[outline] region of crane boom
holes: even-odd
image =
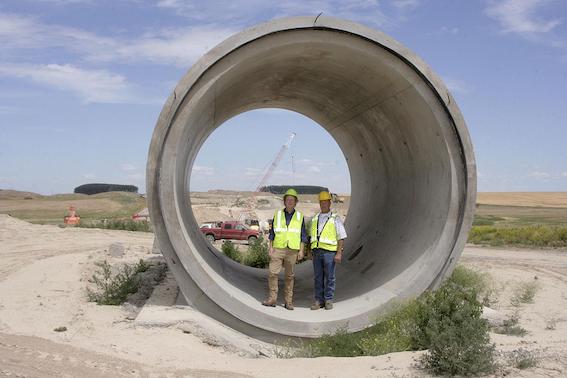
[[[266,172],[260,181],[256,189],[256,192],[260,191],[260,190],[265,184],[268,180],[277,166],[280,162],[285,152],[289,148],[293,141],[297,133],[292,132],[288,140],[280,149],[278,153],[266,171]]]

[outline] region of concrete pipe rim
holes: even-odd
[[[393,300],[418,294],[427,288],[435,288],[453,269],[462,251],[471,225],[476,197],[476,169],[472,145],[464,120],[453,98],[442,82],[425,63],[402,45],[383,33],[352,22],[322,16],[285,18],[258,25],[230,37],[203,56],[180,81],[164,106],[157,123],[150,146],[147,169],[148,205],[156,237],[168,264],[179,281],[192,281],[193,288],[180,286],[185,296],[196,298],[205,297],[223,310],[220,319],[233,317],[237,320],[231,324],[244,324],[279,335],[306,337],[317,337],[342,327],[354,332],[371,325],[376,316],[385,310]],[[374,289],[382,292],[379,302],[373,303],[372,291],[366,293],[368,305],[356,298],[342,299],[343,305],[350,310],[333,310],[302,318],[300,311],[272,310],[261,306],[258,299],[235,287],[230,275],[234,273],[233,263],[218,257],[195,236],[196,223],[189,204],[184,199],[187,177],[196,153],[185,150],[179,139],[187,136],[187,129],[208,120],[195,118],[189,126],[183,123],[200,105],[222,79],[222,74],[238,68],[238,52],[260,44],[269,37],[274,44],[283,33],[306,32],[340,33],[328,39],[360,39],[391,55],[392,59],[400,62],[400,70],[410,70],[415,73],[414,85],[423,93],[430,91],[427,101],[438,101],[431,117],[447,117],[443,122],[452,125],[452,130],[446,130],[451,147],[450,176],[447,180],[451,202],[446,209],[453,219],[443,232],[444,243],[443,258],[427,275],[428,279],[401,290],[384,291],[401,283],[390,283],[413,274],[420,275],[418,260],[426,258],[421,256],[390,282]],[[195,138],[204,141],[211,131],[195,127]],[[216,69],[220,71],[221,63],[225,65],[225,71],[219,73],[210,84],[204,79]],[[249,110],[264,107],[257,104],[251,108],[238,109],[231,116]],[[351,241],[351,255],[359,251],[356,241]],[[172,165],[164,162],[176,161],[180,155],[182,160]],[[221,123],[211,122],[213,130]],[[202,292],[195,292],[195,286]]]

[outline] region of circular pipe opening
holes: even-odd
[[[184,295],[193,306],[228,325],[257,337],[269,337],[275,334],[305,337],[316,337],[346,326],[351,332],[366,328],[394,300],[418,295],[427,288],[434,288],[450,273],[464,246],[472,221],[476,192],[476,173],[472,147],[465,123],[452,97],[437,76],[416,56],[384,34],[357,24],[326,17],[301,17],[272,21],[233,36],[209,52],[184,76],[165,105],[154,132],[148,158],[147,181],[149,208],[158,243]],[[348,235],[343,263],[337,266],[336,306],[332,311],[312,311],[300,305],[309,302],[312,295],[312,268],[308,263],[297,267],[295,289],[296,311],[260,306],[267,289],[267,272],[238,264],[216,253],[201,235],[185,193],[192,165],[201,146],[212,131],[229,118],[246,111],[265,107],[280,108],[298,112],[317,122],[333,136],[346,158],[351,178],[351,201],[346,226]]]

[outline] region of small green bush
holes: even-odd
[[[526,282],[519,284],[514,291],[514,293],[510,300],[511,304],[516,307],[520,306],[522,304],[533,303],[534,301],[535,295],[539,287],[535,281],[530,282]]]
[[[518,369],[525,369],[537,366],[539,359],[531,352],[525,349],[520,348],[511,352],[508,358],[509,363],[513,366]]]
[[[508,319],[504,320],[502,326],[494,327],[493,330],[495,333],[513,336],[524,336],[528,333],[525,329],[518,325],[519,319],[517,312],[510,317]]]
[[[233,260],[237,262],[242,262],[242,255],[232,242],[227,240],[223,243],[221,248],[223,253],[228,257]]]
[[[448,281],[458,285],[464,288],[468,288],[476,292],[478,296],[477,299],[481,302],[483,306],[489,306],[497,302],[496,295],[492,280],[488,273],[478,271],[461,265],[457,265],[454,270]]]
[[[94,273],[89,282],[95,285],[96,289],[87,288],[87,294],[88,300],[101,305],[119,305],[125,302],[129,294],[136,293],[140,285],[139,273],[146,272],[150,266],[141,259],[136,265],[124,265],[113,274],[111,265],[106,261],[94,263],[99,269]]]
[[[419,314],[418,325],[419,331],[416,335],[416,344],[429,350],[422,360],[424,367],[432,373],[442,375],[476,375],[494,371],[494,345],[490,343],[489,334],[489,326],[486,320],[481,318],[482,306],[476,299],[477,294],[473,289],[462,287],[452,282],[448,282],[436,291],[424,294],[422,310]]]
[[[266,268],[269,264],[270,259],[269,254],[269,249],[268,242],[263,238],[261,237],[252,241],[250,244],[246,255],[242,262],[245,265],[258,268]]]

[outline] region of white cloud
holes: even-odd
[[[183,0],[161,0],[156,4],[162,8],[167,8],[192,20],[203,22],[233,22],[239,20],[238,26],[243,26],[256,21],[260,16],[265,20],[266,16],[276,18],[294,16],[311,16],[315,17],[321,12],[326,15],[348,19],[355,19],[359,22],[363,22],[377,26],[382,25],[389,21],[382,11],[379,0],[314,0],[310,1],[296,0],[284,0],[277,2],[269,2],[261,0],[241,0],[237,2],[223,2],[211,1],[207,2]],[[399,8],[413,7],[414,0],[399,0],[394,3]]]
[[[5,50],[23,50],[23,57],[27,56],[26,50],[33,49],[48,49],[59,48],[77,53],[84,60],[94,62],[149,62],[167,65],[188,66],[196,61],[199,57],[232,34],[236,33],[236,29],[225,27],[206,26],[169,29],[165,29],[146,33],[136,38],[106,37],[75,28],[43,23],[39,19],[12,14],[0,13],[0,42]]]
[[[562,22],[558,18],[546,19],[537,15],[537,11],[550,2],[547,0],[505,0],[500,2],[491,1],[485,11],[488,16],[498,21],[503,31],[507,33],[531,34],[536,33],[548,33]]]
[[[85,180],[86,179],[90,180],[96,178],[96,175],[93,173],[86,173],[82,174],[82,176]]]
[[[193,165],[192,170],[192,174],[207,176],[211,176],[215,174],[215,170],[214,167],[195,165]]]
[[[548,179],[552,177],[552,176],[550,173],[542,171],[536,171],[538,170],[534,171],[533,171],[528,174],[528,177],[538,179]]]
[[[466,94],[470,92],[470,89],[468,85],[463,81],[462,80],[444,76],[442,77],[443,81],[449,90],[454,93]]]
[[[111,73],[105,70],[88,70],[69,65],[50,64],[42,65],[20,64],[0,64],[0,76],[14,77],[27,80],[59,89],[71,92],[79,96],[84,102],[91,103],[118,103],[145,102],[141,99],[136,97],[132,89],[123,76]]]
[[[439,30],[439,34],[450,34],[455,35],[459,33],[460,31],[461,30],[457,27],[450,27],[444,26]]]
[[[403,9],[410,8],[414,8],[418,6],[419,5],[419,1],[417,0],[393,0],[393,5],[399,8]]]
[[[95,34],[78,29],[51,24],[46,24],[35,18],[14,14],[0,13],[0,42],[5,50],[10,49],[29,49],[52,48],[59,48],[86,53],[95,53],[100,51],[109,50],[116,47],[113,39],[98,36]]]
[[[562,172],[561,175],[563,177],[567,177],[567,170],[566,172]]]
[[[231,35],[236,31],[228,28],[200,27],[193,28],[183,28],[162,30],[158,32],[147,34],[137,39],[132,40],[128,42],[116,43],[118,45],[114,49],[105,51],[88,57],[93,60],[112,61],[149,61],[153,63],[186,67],[191,65],[206,52]]]
[[[133,165],[129,163],[121,163],[120,165],[120,169],[124,171],[132,171],[136,170],[136,167]]]

